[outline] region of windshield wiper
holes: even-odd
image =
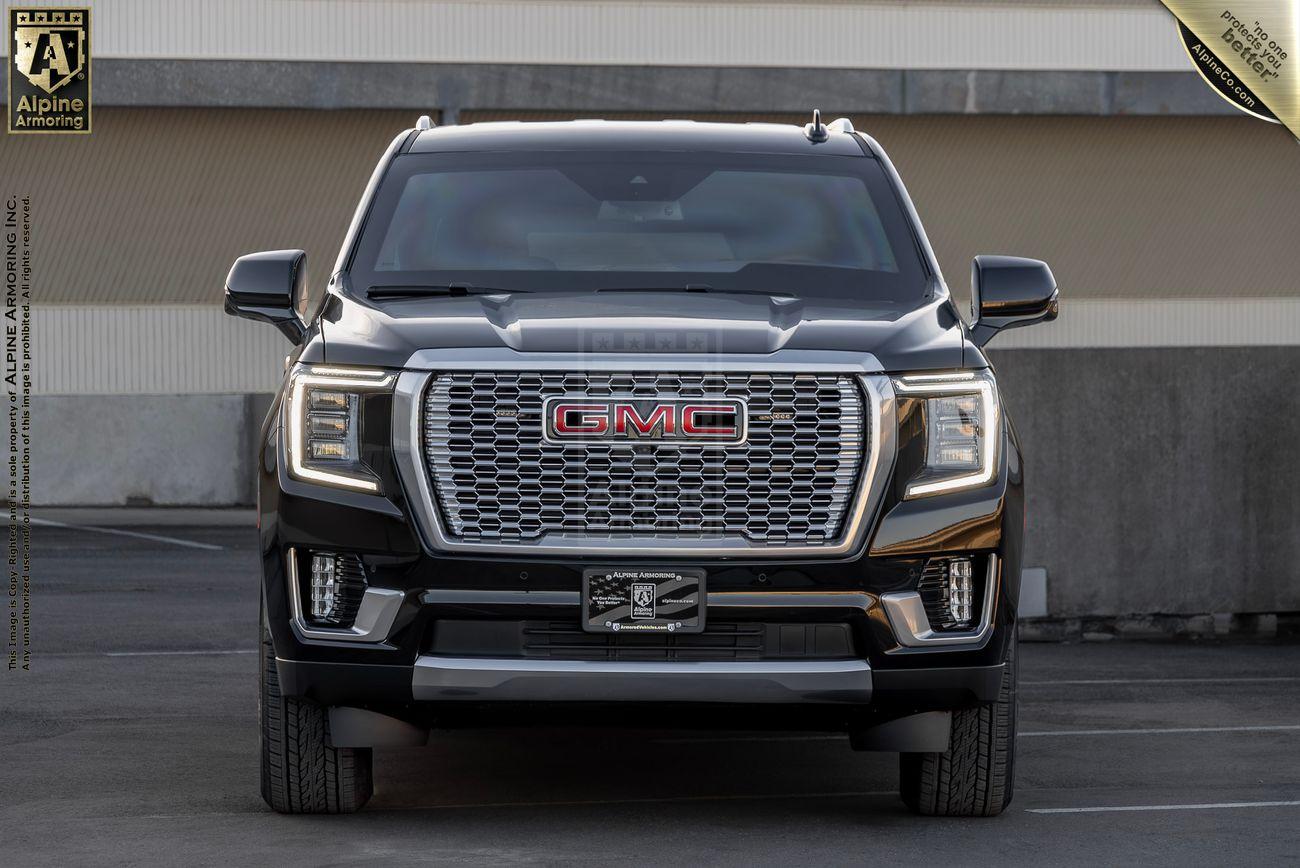
[[[441,285],[375,285],[368,288],[366,294],[368,298],[397,298],[441,296],[460,297],[472,294],[525,293],[530,291],[521,289],[509,289],[479,286],[470,283],[458,282]]]
[[[599,287],[594,291],[599,292],[669,292],[674,291],[697,292],[714,292],[718,291],[708,284],[698,283],[689,283],[682,285],[660,286],[629,286]]]

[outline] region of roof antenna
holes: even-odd
[[[822,123],[820,110],[814,108],[812,122],[804,127],[804,131],[807,138],[812,142],[817,143],[826,141],[829,137],[828,131],[825,125]]]
[[[433,125],[431,117],[428,115],[421,115],[417,120],[415,127],[416,130],[421,131],[430,130]]]

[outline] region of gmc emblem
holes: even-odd
[[[738,445],[746,441],[746,407],[741,401],[726,398],[668,399],[645,399],[614,397],[561,396],[548,398],[544,403],[544,436],[546,440],[558,442],[591,441],[678,444],[705,442],[720,445]]]

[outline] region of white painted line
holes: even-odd
[[[839,741],[844,741],[848,739],[847,734],[827,734],[823,735],[764,736],[741,736],[732,738],[722,737],[689,737],[652,739],[653,743],[670,744],[763,742]]]
[[[1129,806],[1102,806],[1092,807],[1027,809],[1026,812],[1040,814],[1093,813],[1194,810],[1212,810],[1246,808],[1287,807],[1300,806],[1300,800],[1283,801],[1238,802],[1216,803],[1157,805]]]
[[[257,649],[234,649],[230,650],[172,650],[150,651],[114,652],[105,652],[103,656],[114,657],[174,656],[209,656],[253,654],[257,653]]]
[[[510,808],[581,807],[619,805],[662,804],[685,802],[766,801],[770,800],[881,797],[897,797],[897,790],[861,791],[798,793],[677,796],[645,798],[473,803],[410,805],[376,807],[372,802],[369,811],[419,811]],[[192,819],[200,814],[165,814],[141,815],[135,819],[152,820]],[[264,813],[256,811],[204,811],[201,816],[248,816]]]
[[[1248,725],[1241,726],[1131,729],[1056,730],[1050,731],[1036,731],[1018,732],[1019,736],[1028,737],[1129,735],[1178,734],[1236,732],[1300,731],[1300,725]]]
[[[1222,677],[1159,678],[1083,679],[1077,680],[1042,681],[1021,681],[1019,686],[1053,686],[1057,685],[1070,686],[1126,684],[1168,684],[1229,683],[1237,682],[1248,683],[1300,682],[1300,676],[1248,676],[1242,677],[1224,676]]]
[[[1191,734],[1200,733],[1244,732],[1300,731],[1300,725],[1250,725],[1235,726],[1175,728],[1022,731],[1016,734],[1020,737],[1112,736],[1129,735]],[[845,741],[849,736],[841,734],[819,734],[813,735],[717,737],[694,737],[654,739],[654,743],[680,744],[705,743],[758,742]]]
[[[105,528],[93,526],[76,525],[45,519],[31,518],[32,524],[129,537],[206,550],[222,550],[222,546],[158,535],[136,532],[113,528]]]

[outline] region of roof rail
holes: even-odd
[[[846,117],[841,117],[829,123],[828,127],[829,131],[843,133],[853,133],[855,130],[851,120]]]
[[[429,130],[434,126],[431,117],[428,115],[422,115],[416,120],[415,129],[418,131],[424,131]]]
[[[812,122],[804,126],[804,134],[812,143],[818,143],[826,141],[829,137],[827,127],[821,122],[821,114],[819,109],[813,109],[813,115]]]

